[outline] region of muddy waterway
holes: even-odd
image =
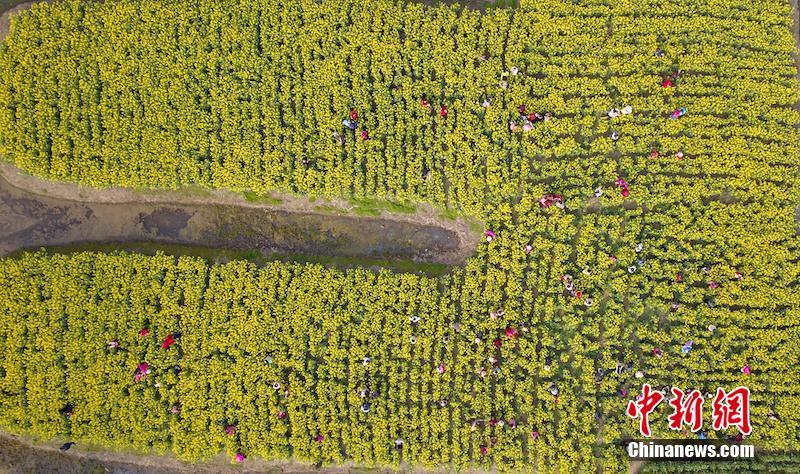
[[[0,256],[21,249],[89,242],[148,242],[197,245],[207,247],[258,251],[264,253],[310,254],[315,255],[399,259],[444,263],[454,263],[460,253],[461,243],[457,233],[441,227],[387,219],[283,211],[279,209],[206,203],[164,202],[134,202],[114,203],[85,201],[81,202],[39,194],[12,185],[5,176],[0,176]]]

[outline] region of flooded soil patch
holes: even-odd
[[[232,209],[221,206],[216,206],[207,212],[203,212],[198,220],[208,218],[203,236],[198,240],[210,245],[241,249],[255,248],[259,250],[332,256],[362,256],[372,258],[400,258],[443,263],[454,262],[453,258],[459,247],[459,237],[452,231],[433,226],[370,218],[336,216],[308,213],[292,213],[284,211],[257,209]]]
[[[330,257],[363,257],[390,261],[398,259],[451,264],[461,259],[460,239],[456,232],[436,226],[372,218],[289,212],[265,208],[207,204],[109,203],[75,202],[39,195],[15,187],[0,177],[0,255],[6,255],[19,249],[57,246],[90,242],[148,242],[168,244],[186,244],[219,249],[254,250],[264,257],[274,254],[306,254]]]
[[[92,244],[107,251],[124,248],[135,251],[143,246],[168,253],[198,254],[194,251],[179,252],[180,244],[204,249],[201,254],[211,260],[224,251],[245,252],[264,260],[314,261],[354,267],[361,258],[364,266],[387,266],[392,269],[431,270],[440,274],[440,268],[435,265],[429,268],[419,264],[459,265],[474,252],[481,235],[461,220],[436,219],[434,210],[370,217],[336,214],[349,212],[345,206],[330,204],[324,213],[312,211],[320,203],[304,203],[300,197],[290,201],[254,202],[234,193],[220,194],[211,191],[202,195],[163,191],[138,191],[121,189],[95,190],[66,183],[56,183],[24,175],[9,165],[3,164],[0,179],[0,257],[24,249],[68,247],[90,249]]]
[[[182,230],[185,229],[189,220],[194,215],[187,213],[184,209],[166,208],[159,208],[147,214],[140,213],[137,220],[143,225],[145,230],[155,236],[161,236],[178,239]]]

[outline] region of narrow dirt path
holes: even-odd
[[[109,451],[78,443],[67,451],[58,450],[64,441],[54,441],[43,443],[34,443],[17,436],[0,433],[0,473],[34,473],[43,474],[85,473],[146,474],[193,474],[296,473],[306,473],[313,472],[331,474],[362,473],[367,470],[346,466],[318,468],[310,464],[286,461],[278,462],[269,462],[258,459],[248,459],[245,465],[233,465],[227,457],[221,454],[205,462],[196,464],[181,461],[170,455],[156,455]],[[387,469],[369,469],[372,474],[383,474],[395,471]]]

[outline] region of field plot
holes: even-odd
[[[416,466],[550,472],[623,472],[630,466],[619,441],[638,436],[638,423],[624,413],[644,382],[663,390],[750,387],[753,432],[743,440],[773,454],[776,466],[793,471],[800,442],[800,318],[798,214],[798,87],[791,7],[786,0],[523,0],[518,8],[480,11],[375,0],[329,2],[240,0],[72,2],[36,5],[16,18],[0,50],[0,152],[22,170],[42,177],[93,185],[168,188],[190,185],[267,194],[275,190],[323,198],[381,199],[431,203],[487,222],[486,238],[466,264],[439,278],[276,262],[260,267],[240,261],[217,266],[189,256],[30,253],[0,262],[0,427],[49,439],[66,436],[114,448],[170,451],[187,460],[207,459],[224,450],[232,458],[291,459],[321,464]],[[698,434],[668,429],[666,403],[652,417],[653,438],[696,438]],[[736,429],[712,431],[707,410],[703,436],[733,438]]]

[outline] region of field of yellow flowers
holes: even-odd
[[[624,409],[645,383],[662,390],[750,387],[753,431],[745,440],[768,452],[796,452],[800,442],[800,249],[795,214],[800,201],[797,73],[787,0],[523,0],[519,8],[482,12],[379,0],[212,0],[67,2],[38,4],[15,19],[0,52],[0,153],[31,174],[97,185],[172,187],[190,184],[263,193],[276,189],[319,197],[354,196],[430,202],[487,221],[487,239],[465,266],[442,278],[276,263],[260,268],[241,262],[211,266],[200,259],[88,253],[66,256],[33,253],[0,262],[0,426],[9,431],[175,453],[186,459],[204,459],[223,449],[240,462],[249,456],[331,463],[496,467],[502,471],[621,472],[629,468],[619,440],[638,437],[638,423]],[[663,405],[652,420],[653,438],[698,437],[668,428]],[[713,431],[706,416],[707,438],[729,438],[736,429]]]

